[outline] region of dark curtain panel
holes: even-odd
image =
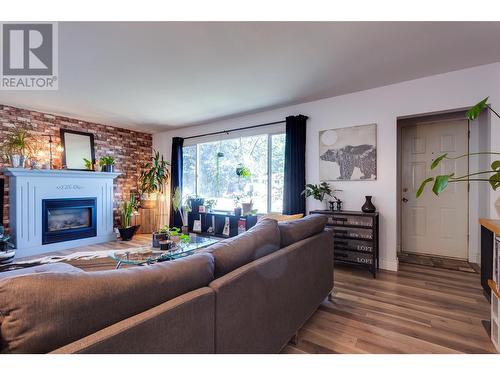
[[[179,137],[174,137],[172,141],[171,169],[171,197],[173,197],[174,191],[178,187],[182,190],[183,164],[183,143],[184,139]],[[170,222],[170,226],[175,226],[180,228],[182,225],[182,221],[181,216],[179,212],[174,212],[173,207],[171,207]]]
[[[4,225],[3,224],[4,203],[4,179],[0,177],[0,226]]]
[[[286,137],[285,152],[284,177],[283,214],[296,214],[301,213],[306,214],[305,201],[305,196],[301,194],[305,187],[305,160],[306,138],[306,122],[308,117],[303,115],[291,116],[286,118]]]

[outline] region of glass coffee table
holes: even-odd
[[[109,256],[117,262],[116,269],[118,269],[123,265],[148,265],[160,262],[178,259],[192,254],[201,249],[211,245],[219,241],[220,240],[215,238],[190,235],[191,239],[189,243],[177,243],[174,248],[167,250],[160,250],[150,246],[146,246],[134,249],[116,251]]]

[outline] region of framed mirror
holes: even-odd
[[[65,169],[74,170],[86,170],[84,158],[85,159],[91,160],[93,165],[95,163],[94,140],[94,134],[64,129],[60,129],[61,140],[61,144],[63,148],[62,162]]]

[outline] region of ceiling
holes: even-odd
[[[500,22],[267,22],[102,22],[61,22],[59,26],[59,91],[0,91],[0,103],[32,109],[118,126],[152,132],[168,130],[184,126],[207,123],[214,120],[357,91],[454,70],[500,61],[500,48],[496,48],[500,35]]]

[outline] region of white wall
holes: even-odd
[[[335,188],[342,189],[346,209],[359,210],[364,201],[364,195],[373,195],[375,204],[381,215],[380,234],[380,266],[385,269],[397,270],[397,185],[397,118],[401,117],[438,112],[469,107],[489,95],[492,107],[500,109],[500,62],[459,71],[424,78],[354,93],[296,105],[194,127],[189,127],[153,135],[153,146],[170,159],[171,149],[171,138],[176,135],[180,137],[280,120],[289,115],[303,114],[309,116],[307,127],[306,162],[306,178],[308,183],[319,183],[318,158],[318,134],[320,130],[375,123],[378,125],[378,175],[376,181],[350,181],[336,182],[332,184]],[[496,149],[500,149],[500,120],[492,116],[490,145]],[[494,202],[500,197],[499,193],[489,193],[489,205],[491,217],[498,217]],[[320,207],[318,202],[311,200],[307,202],[308,210]]]

